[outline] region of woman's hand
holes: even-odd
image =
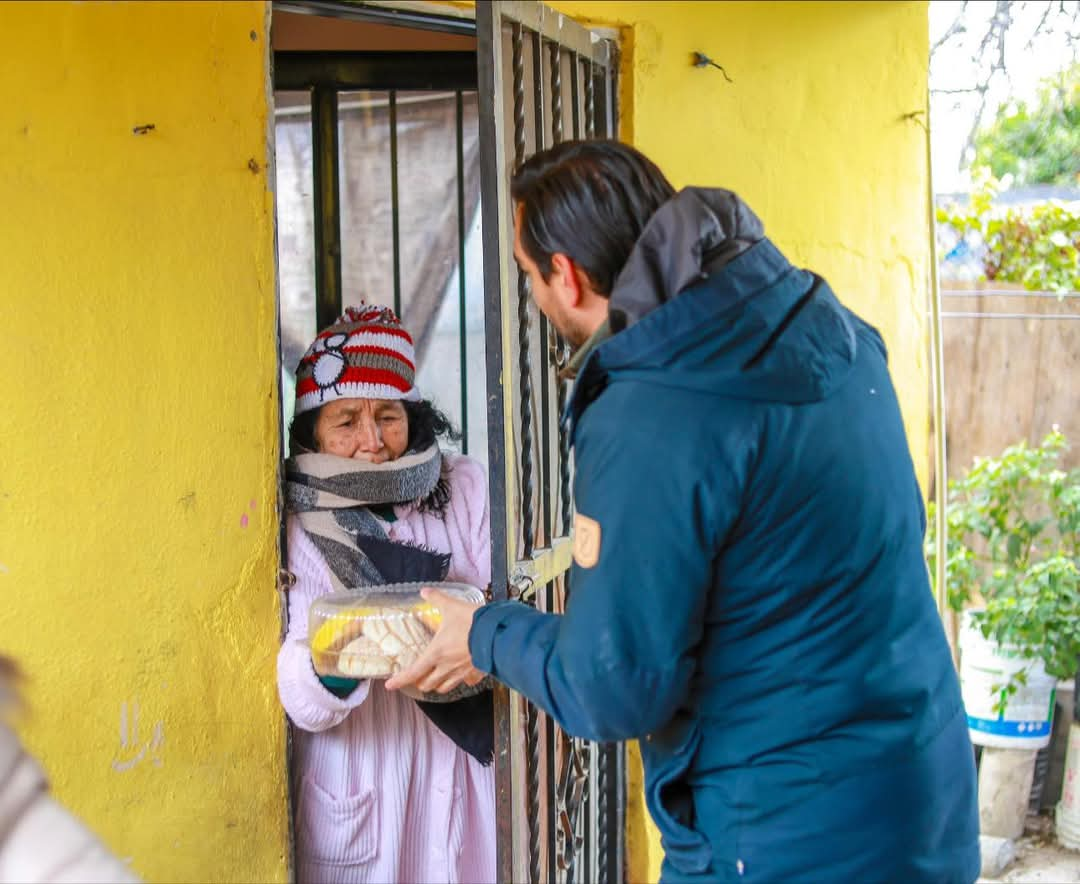
[[[411,686],[425,693],[448,693],[462,684],[473,686],[483,680],[485,674],[473,666],[468,642],[473,616],[479,605],[451,597],[437,590],[426,588],[421,591],[422,597],[433,604],[441,614],[442,620],[439,630],[421,656],[410,666],[396,674],[385,683],[386,689],[391,691]]]

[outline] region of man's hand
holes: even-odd
[[[473,667],[468,642],[473,616],[479,605],[453,598],[431,588],[424,588],[421,593],[423,598],[435,605],[442,617],[440,628],[423,654],[410,666],[395,675],[385,683],[386,689],[391,691],[412,686],[425,693],[448,693],[463,683],[471,687],[483,680],[485,674]]]

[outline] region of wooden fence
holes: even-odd
[[[1067,457],[1068,466],[1080,465],[1080,406],[1077,379],[1080,374],[1080,292],[1060,298],[1052,294],[1026,292],[1016,286],[988,283],[973,287],[942,283],[948,475],[957,478],[969,468],[976,456],[993,456],[1022,439],[1036,444],[1057,424],[1073,446]]]

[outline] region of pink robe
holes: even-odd
[[[362,682],[350,696],[341,700],[323,687],[313,670],[307,646],[308,610],[313,599],[332,591],[326,564],[295,518],[288,519],[289,566],[297,581],[289,592],[289,629],[278,656],[278,689],[283,706],[294,725],[294,791],[296,803],[297,877],[300,882],[331,882],[335,884],[406,882],[494,882],[495,874],[494,767],[481,765],[437,729],[409,698],[384,691],[381,681]],[[414,507],[396,507],[397,521],[385,526],[390,539],[418,544],[452,556],[448,579],[486,588],[490,579],[490,554],[486,478],[480,465],[464,456],[448,455],[452,497],[443,518],[417,512]]]

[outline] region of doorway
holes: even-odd
[[[536,308],[513,261],[508,189],[511,171],[532,153],[566,138],[611,136],[615,133],[618,58],[616,46],[537,2],[481,2],[474,13],[426,4],[278,2],[273,9],[278,264],[284,428],[291,417],[293,370],[314,333],[359,300],[394,307],[416,338],[419,386],[463,430],[461,449],[488,469],[493,556],[490,598],[513,598],[551,612],[563,611],[569,597],[572,455],[559,416],[569,388],[557,372],[568,350]],[[539,882],[622,882],[625,877],[625,750],[621,744],[596,745],[569,737],[542,711],[502,688],[496,690],[496,832],[499,880]]]

